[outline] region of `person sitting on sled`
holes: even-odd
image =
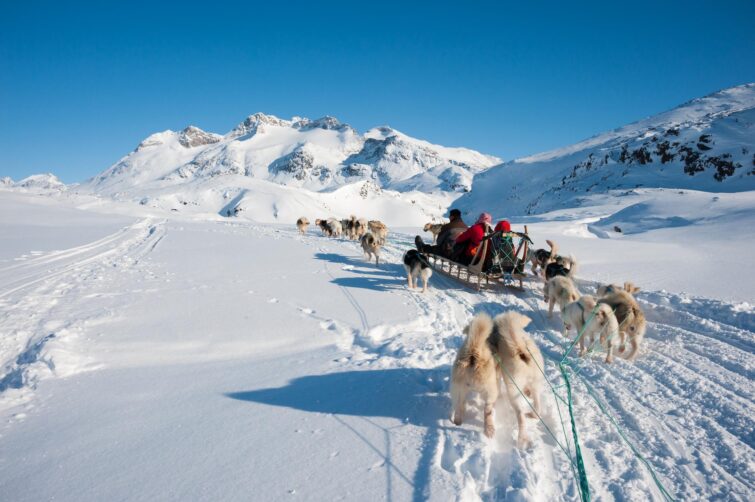
[[[461,212],[457,209],[452,209],[449,213],[449,222],[443,225],[441,228],[435,245],[424,244],[422,239],[418,234],[415,238],[415,243],[418,250],[422,253],[426,253],[438,255],[451,259],[454,254],[454,247],[457,237],[463,233],[468,228],[462,219]]]
[[[465,265],[469,265],[477,252],[479,246],[486,234],[490,233],[492,218],[489,213],[483,212],[478,218],[475,224],[470,227],[462,234],[456,238],[456,247],[464,245],[462,252],[453,260]]]

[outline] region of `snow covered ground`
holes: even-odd
[[[50,197],[0,190],[0,493],[3,500],[379,500],[578,500],[579,494],[569,461],[537,420],[528,424],[536,440],[528,451],[515,449],[516,422],[508,404],[500,400],[496,410],[497,436],[490,441],[481,434],[481,415],[471,406],[465,425],[456,428],[449,420],[448,375],[466,323],[474,313],[515,309],[533,318],[529,331],[543,351],[549,381],[560,382],[555,364],[565,349],[558,318],[547,319],[537,280],[527,281],[524,290],[474,292],[437,273],[426,295],[406,290],[400,258],[418,228],[392,232],[380,268],[364,262],[355,242],[322,238],[314,229],[302,237],[290,226],[106,201],[68,193]],[[515,227],[527,222],[538,246],[551,237],[580,260],[581,291],[592,292],[597,281],[633,281],[644,288],[638,298],[650,321],[645,345],[637,362],[605,365],[599,355],[574,363],[676,500],[751,500],[755,492],[754,275],[746,257],[753,244],[753,193],[727,194],[642,190],[596,196],[592,203],[515,222]],[[576,378],[574,406],[590,486],[595,500],[663,500],[649,473],[587,394],[583,380]],[[555,398],[547,393],[544,421],[565,444]]]

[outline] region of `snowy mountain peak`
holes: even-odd
[[[31,189],[54,190],[61,190],[66,188],[66,185],[62,182],[52,173],[46,173],[42,174],[36,174],[23,179],[13,185],[14,187]]]
[[[151,135],[146,138],[137,146],[135,150],[136,152],[141,151],[148,148],[159,146],[164,144],[172,138],[173,138],[176,133],[171,130],[166,130],[161,132],[155,133]]]
[[[197,127],[191,125],[182,130],[178,135],[178,140],[181,145],[187,148],[190,148],[217,143],[222,139],[221,135],[206,132]]]
[[[242,122],[229,132],[227,137],[232,138],[237,138],[242,136],[253,135],[264,132],[266,125],[281,127],[291,127],[292,125],[291,121],[281,119],[273,115],[269,115],[259,112],[249,116]]]
[[[330,116],[325,116],[318,119],[312,120],[305,118],[300,118],[292,125],[295,127],[303,131],[315,129],[332,130],[340,131],[353,130],[350,125],[340,122],[337,118]]]
[[[0,186],[12,186],[14,183],[11,177],[6,176],[1,178],[0,179]]]

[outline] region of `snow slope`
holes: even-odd
[[[585,204],[585,197],[593,193],[636,188],[672,188],[702,190],[712,192],[738,192],[755,190],[755,84],[746,84],[693,100],[674,109],[618,129],[601,134],[571,146],[505,163],[476,175],[473,182],[473,191],[461,197],[457,203],[469,212],[484,208],[497,214],[520,215],[542,213]]]
[[[538,421],[528,423],[536,441],[530,450],[515,449],[516,420],[503,400],[496,406],[497,436],[489,441],[481,433],[481,416],[472,406],[462,427],[449,423],[448,374],[465,325],[473,313],[516,309],[534,319],[528,329],[544,353],[549,381],[559,382],[555,364],[565,349],[558,318],[547,319],[537,281],[527,281],[525,291],[474,292],[445,277],[434,275],[428,295],[407,291],[399,256],[410,246],[414,233],[391,232],[381,268],[364,262],[354,242],[326,239],[313,231],[301,237],[290,227],[127,204],[73,194],[49,198],[0,190],[3,209],[32,218],[55,209],[100,219],[101,229],[61,250],[43,227],[26,226],[41,253],[25,253],[0,264],[0,356],[0,493],[10,500],[104,500],[108,499],[279,500],[284,498],[370,500],[579,500],[570,464]],[[575,362],[585,380],[575,379],[575,416],[594,500],[663,500],[647,471],[584,391],[588,381],[673,496],[679,500],[750,500],[755,487],[753,362],[755,319],[752,302],[715,299],[705,279],[697,282],[698,296],[660,291],[613,267],[636,259],[633,228],[618,238],[597,238],[608,226],[625,224],[618,210],[615,220],[599,222],[585,209],[572,208],[529,223],[533,237],[561,236],[565,248],[580,248],[584,293],[595,289],[594,276],[606,274],[612,280],[635,279],[645,290],[637,296],[650,321],[647,342],[637,362],[605,365],[599,355]],[[689,249],[670,241],[666,249],[678,259],[663,264],[670,274],[684,275]],[[665,213],[663,206],[643,206],[643,193],[626,196],[631,217]],[[712,204],[739,205],[737,198],[706,202],[707,194],[670,195],[669,203]],[[555,399],[546,395],[544,421],[564,441]],[[55,224],[73,233],[88,223],[71,216]],[[730,265],[730,256],[719,253],[709,265],[721,268]],[[695,226],[676,225],[670,230],[694,235]],[[744,234],[735,247],[752,246],[752,233]],[[751,300],[752,287],[741,290]],[[12,219],[0,220],[3,231]]]

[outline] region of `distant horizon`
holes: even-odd
[[[376,9],[337,0],[321,6],[298,1],[282,6],[251,2],[231,3],[220,9],[200,9],[202,3],[182,2],[179,9],[168,3],[155,5],[137,0],[126,7],[47,2],[7,5],[0,23],[0,175],[18,180],[33,174],[51,172],[67,183],[84,181],[108,168],[153,133],[169,129],[179,131],[188,125],[223,134],[257,111],[282,118],[333,116],[362,132],[385,124],[410,136],[443,146],[469,148],[507,161],[560,148],[662,112],[711,93],[755,81],[755,31],[748,25],[755,16],[755,3],[690,1],[677,5],[640,0],[629,9],[597,2],[577,8],[556,2],[533,7],[516,3],[482,2],[470,9],[446,2],[407,4],[386,0]],[[714,27],[715,37],[704,37]]]

